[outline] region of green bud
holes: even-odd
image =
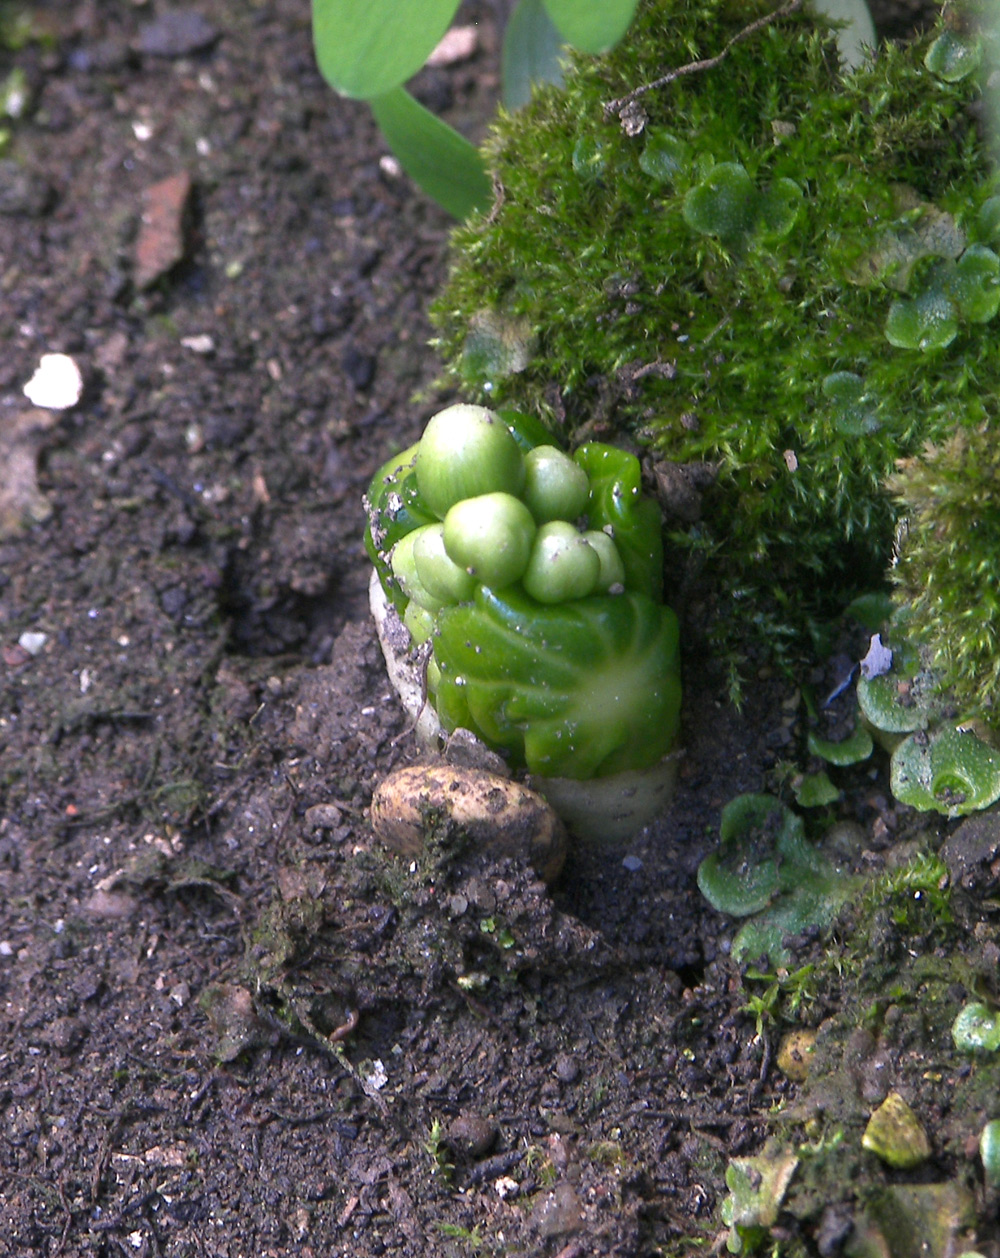
[[[553,445],[541,445],[529,451],[525,457],[525,481],[523,497],[538,524],[556,520],[571,521],[580,515],[586,507],[590,491],[589,481],[586,472],[568,455]]]
[[[527,567],[536,530],[535,522],[525,504],[509,493],[493,492],[460,501],[450,508],[444,520],[444,545],[449,557],[478,581],[493,589],[501,589],[522,578]]]
[[[486,408],[469,404],[455,404],[438,413],[429,421],[419,444],[416,459],[416,479],[423,501],[442,519],[454,505],[462,500],[496,492],[519,495],[523,488],[525,475],[523,457],[516,441],[502,420]]]
[[[449,557],[445,548],[443,524],[437,523],[420,529],[412,544],[417,576],[431,595],[448,605],[465,601],[472,597],[475,586],[475,579]]]
[[[619,593],[624,589],[626,577],[624,564],[611,535],[603,530],[589,530],[583,533],[583,537],[598,555],[600,562],[600,570],[595,592],[600,593]]]
[[[984,1171],[984,1177],[988,1185],[992,1188],[1000,1188],[1000,1120],[993,1119],[986,1123],[981,1134],[980,1143],[980,1154]]]
[[[431,636],[434,630],[435,622],[434,614],[411,599],[406,608],[403,617],[403,623],[409,632],[414,646],[419,646]]]
[[[601,570],[601,561],[597,552],[573,526],[565,521],[557,520],[542,525],[538,530],[523,581],[525,591],[540,603],[553,604],[584,597],[595,591]]]
[[[418,529],[408,533],[397,542],[393,548],[390,560],[392,572],[405,596],[431,612],[439,610],[444,604],[442,600],[435,598],[423,584],[417,572],[414,554],[414,545],[422,530]]]

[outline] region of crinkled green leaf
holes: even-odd
[[[672,611],[643,596],[629,593],[585,598],[544,608],[515,588],[496,593],[480,585],[472,603],[444,609],[439,614],[433,654],[441,673],[435,702],[445,728],[466,727],[539,775],[584,779],[654,765],[671,749],[678,729],[680,697],[677,620]]]
[[[771,967],[785,965],[791,960],[791,954],[784,941],[787,937],[797,935],[811,928],[829,926],[847,898],[851,887],[832,878],[828,883],[815,887],[806,885],[780,898],[765,911],[752,917],[742,926],[733,939],[731,954],[737,964],[766,956]]]
[[[1000,798],[1000,754],[972,733],[953,723],[948,723],[927,734],[911,735],[896,748],[891,758],[891,789],[898,801],[923,811],[936,811],[952,818],[986,808]]]
[[[892,598],[888,593],[880,591],[861,594],[845,608],[845,615],[853,618],[872,633],[879,632],[890,618],[894,609]]]
[[[542,0],[519,0],[506,25],[501,52],[501,78],[503,99],[507,109],[516,109],[529,101],[533,84],[546,82],[557,84],[562,82],[562,61],[564,40],[554,25]]]
[[[894,640],[891,644],[893,658],[890,670],[870,678],[860,676],[857,686],[857,697],[862,714],[875,729],[890,734],[905,734],[925,729],[939,718],[946,699],[939,693],[937,677],[923,666],[918,652],[906,641],[898,642]]]
[[[348,97],[366,99],[382,95],[399,86],[419,70],[447,29],[458,6],[457,0],[422,0],[418,5],[411,0],[313,0],[312,8],[314,45],[320,72],[335,90]]]
[[[462,220],[489,207],[492,199],[492,186],[479,152],[469,141],[425,108],[400,86],[370,100],[372,111],[385,139],[405,170],[419,187],[453,217]]]
[[[582,52],[596,54],[609,50],[621,39],[630,25],[637,6],[637,0],[545,0],[545,4],[553,23],[566,42]]]
[[[803,775],[794,784],[794,795],[796,804],[803,808],[825,807],[839,799],[841,793],[824,770]]]
[[[715,910],[735,916],[746,916],[765,908],[783,888],[782,865],[788,862],[797,865],[808,861],[807,843],[801,819],[770,795],[746,793],[729,802],[721,812],[719,849],[701,861],[697,876],[699,888]]]
[[[722,1203],[721,1218],[730,1231],[727,1247],[730,1253],[755,1252],[777,1220],[799,1159],[793,1151],[768,1143],[761,1154],[752,1157],[733,1159],[727,1167],[725,1178],[729,1194]]]
[[[701,891],[716,910],[751,919],[734,938],[732,954],[737,961],[767,954],[774,965],[785,964],[790,957],[783,938],[814,926],[827,926],[854,889],[854,879],[842,873],[820,848],[806,839],[801,819],[772,796],[751,794],[735,798],[723,809],[718,850],[701,861],[696,878]]]

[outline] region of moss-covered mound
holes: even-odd
[[[541,90],[524,111],[501,118],[487,148],[498,191],[492,211],[457,231],[453,272],[435,311],[445,360],[466,393],[538,410],[573,443],[585,436],[631,433],[653,453],[674,547],[705,557],[726,618],[737,610],[741,633],[753,621],[776,642],[883,576],[890,548],[895,510],[882,485],[898,459],[963,426],[992,420],[1000,393],[1000,356],[996,352],[1000,225],[987,151],[976,124],[977,54],[973,38],[946,33],[905,48],[885,47],[858,72],[842,77],[833,37],[809,15],[796,13],[762,25],[732,45],[721,60],[638,97],[624,124],[604,106],[670,71],[719,54],[739,31],[775,6],[720,0],[645,0],[625,42],[605,59],[576,59],[562,88]]]
[[[959,430],[941,446],[927,448],[918,458],[902,460],[897,475],[888,482],[906,510],[907,526],[893,572],[904,631],[926,654],[930,666],[964,712],[984,717],[995,727],[1000,711],[1000,452],[994,430],[984,427]]]

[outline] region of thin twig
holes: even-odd
[[[803,0],[790,0],[785,5],[771,13],[756,19],[732,37],[718,54],[712,57],[689,63],[670,71],[652,82],[638,86],[624,96],[606,103],[604,107],[605,119],[614,115],[623,116],[639,97],[649,91],[666,86],[679,78],[715,68],[723,61],[733,47],[751,36],[764,27],[793,13],[802,7]]]

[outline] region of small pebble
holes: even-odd
[[[560,1183],[550,1191],[542,1194],[531,1213],[531,1222],[535,1229],[541,1236],[551,1238],[572,1234],[580,1231],[584,1224],[583,1210],[578,1194],[570,1183]]]
[[[447,1142],[456,1152],[472,1158],[479,1158],[488,1153],[497,1139],[498,1131],[497,1125],[493,1120],[473,1114],[458,1115],[449,1126],[446,1133]]]
[[[215,344],[213,338],[207,334],[200,334],[181,338],[181,346],[194,353],[201,355],[208,355],[214,352],[215,348]]]
[[[37,656],[44,647],[48,639],[47,633],[36,631],[25,631],[18,637],[18,645],[31,656]]]
[[[628,872],[637,872],[643,868],[643,862],[639,857],[632,855],[628,855],[623,858],[622,865]]]
[[[931,1150],[927,1136],[915,1113],[898,1093],[892,1091],[883,1103],[872,1114],[862,1138],[862,1147],[871,1152],[892,1167],[905,1170],[912,1169],[930,1158]]]
[[[141,27],[136,45],[137,51],[144,55],[174,58],[192,54],[209,48],[218,39],[218,31],[201,13],[190,9],[167,10],[157,18]]]
[[[23,393],[35,406],[47,409],[62,410],[71,408],[79,402],[83,389],[83,380],[79,367],[69,355],[58,353],[42,354],[37,370],[23,388]]]
[[[580,1072],[579,1064],[573,1057],[567,1054],[560,1054],[555,1060],[554,1072],[559,1081],[566,1084],[572,1084],[578,1079]]]

